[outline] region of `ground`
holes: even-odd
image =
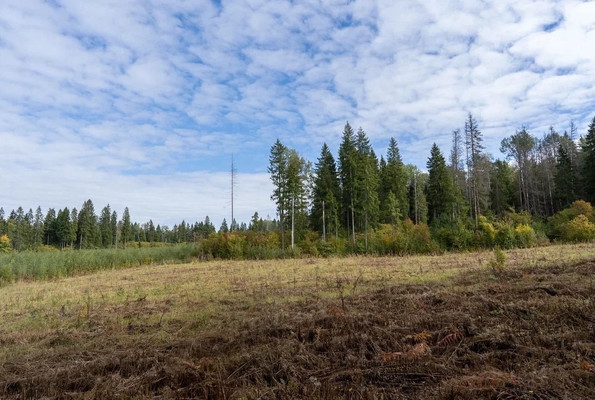
[[[253,262],[214,262],[183,265],[157,265],[44,282],[16,282],[0,289],[0,398],[93,399],[158,399],[165,398],[248,399],[595,399],[595,245],[581,245],[510,251],[502,268],[495,268],[492,252],[442,255],[433,257],[324,259]]]

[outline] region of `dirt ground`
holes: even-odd
[[[0,363],[0,399],[189,399],[512,399],[595,399],[595,261],[573,265],[508,269],[496,275],[485,269],[466,272],[442,282],[388,286],[343,295],[338,298],[317,295],[281,306],[264,301],[249,305],[222,299],[229,311],[207,324],[177,335],[175,323],[128,324],[124,333],[97,318],[86,320],[84,329],[60,330],[39,339],[43,351],[15,353]],[[160,313],[140,299],[119,310],[102,310],[107,314]],[[0,347],[18,343],[18,338],[3,338]]]

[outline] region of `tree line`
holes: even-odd
[[[425,224],[439,246],[449,248],[464,235],[477,238],[486,224],[501,224],[512,219],[525,222],[536,234],[556,239],[556,231],[547,225],[549,218],[572,205],[578,200],[595,201],[595,117],[584,136],[579,137],[576,126],[571,122],[569,131],[559,133],[552,127],[541,137],[533,136],[524,128],[503,139],[500,148],[503,158],[495,159],[485,151],[482,132],[475,118],[469,113],[462,128],[453,130],[451,150],[446,158],[435,142],[430,150],[426,172],[403,163],[395,137],[389,140],[386,153],[378,158],[363,128],[354,131],[348,121],[345,125],[336,160],[325,142],[314,165],[299,156],[296,150],[287,147],[278,140],[270,147],[269,170],[274,187],[272,198],[276,204],[280,227],[281,247],[290,246],[314,232],[325,242],[330,236],[343,239],[368,251],[370,236],[387,227],[396,233],[407,220],[415,225]],[[291,238],[288,244],[287,231]]]
[[[16,250],[33,250],[46,247],[82,249],[139,247],[139,243],[149,244],[193,242],[216,231],[208,216],[202,221],[191,224],[184,221],[171,227],[155,225],[152,220],[143,224],[132,222],[128,207],[125,207],[121,219],[108,203],[97,216],[93,203],[90,199],[84,202],[79,211],[75,207],[71,210],[67,207],[58,210],[51,208],[44,214],[39,205],[34,213],[30,208],[26,213],[21,206],[6,215],[4,209],[0,207],[0,236],[5,236],[5,243],[10,243],[12,248]]]
[[[276,203],[277,219],[261,219],[256,211],[248,224],[224,219],[218,231],[208,217],[192,224],[184,221],[170,228],[149,222],[142,224],[131,221],[129,209],[125,208],[121,218],[107,204],[97,216],[92,200],[85,201],[80,209],[50,209],[44,214],[40,208],[26,212],[21,206],[7,215],[0,207],[0,246],[4,249],[27,250],[47,247],[80,249],[136,247],[162,243],[196,243],[203,257],[240,258],[276,257],[300,253],[323,255],[357,253],[400,254],[499,246],[503,247],[526,246],[551,240],[595,240],[595,218],[590,204],[595,201],[595,117],[583,136],[572,122],[567,132],[559,133],[553,127],[541,137],[534,136],[524,128],[501,140],[502,158],[496,159],[485,151],[482,132],[475,118],[469,113],[462,127],[453,131],[451,147],[447,155],[434,143],[430,149],[425,171],[403,162],[396,138],[390,138],[385,154],[377,156],[364,129],[354,130],[349,123],[345,124],[336,159],[327,144],[323,144],[318,159],[312,163],[278,140],[270,148],[268,171],[274,188],[271,198]]]

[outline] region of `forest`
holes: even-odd
[[[203,221],[192,223],[182,222],[171,227],[155,225],[152,220],[142,224],[132,221],[127,207],[120,218],[107,204],[97,215],[92,200],[85,201],[80,209],[50,209],[44,214],[41,208],[25,211],[21,206],[7,214],[0,207],[0,252],[31,250],[51,250],[150,247],[181,243],[196,243],[197,256],[205,259],[218,258],[246,259],[288,257],[300,255],[325,256],[355,254],[400,255],[471,249],[529,247],[553,242],[577,242],[595,240],[595,217],[591,205],[595,200],[595,117],[585,132],[580,133],[572,121],[568,131],[559,134],[552,126],[542,138],[534,136],[524,128],[501,140],[501,158],[495,158],[484,150],[482,131],[473,115],[469,113],[463,127],[452,132],[452,146],[446,154],[435,144],[430,148],[425,171],[403,163],[396,138],[391,138],[385,154],[378,156],[363,128],[354,131],[349,123],[345,123],[337,159],[325,143],[314,165],[278,140],[271,146],[268,169],[274,188],[271,198],[276,203],[277,219],[262,219],[256,211],[249,223],[224,220],[218,230],[207,216]]]

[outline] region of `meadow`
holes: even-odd
[[[321,258],[256,261],[215,261],[180,264],[156,263],[115,268],[41,280],[17,279],[0,287],[0,399],[44,398],[54,399],[180,398],[237,399],[379,399],[420,398],[443,399],[595,399],[595,245],[562,245],[505,251],[502,256],[494,252],[450,253],[434,256]]]

